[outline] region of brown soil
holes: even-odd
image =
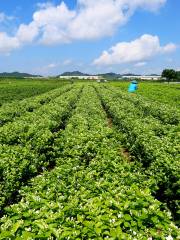
[[[119,151],[121,151],[121,155],[128,161],[131,161],[131,156],[127,149],[120,148],[122,149]]]
[[[112,118],[108,118],[108,127],[111,128],[112,128],[113,124]]]

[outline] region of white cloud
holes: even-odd
[[[33,22],[29,24],[30,25],[21,24],[17,32],[16,36],[20,42],[22,44],[31,42],[38,36],[39,32],[37,25]]]
[[[58,6],[48,3],[38,4],[38,10],[33,14],[32,21],[28,24],[21,24],[18,29],[16,35],[13,37],[9,37],[9,41],[14,41],[14,37],[18,39],[20,46],[26,43],[30,43],[36,40],[39,43],[46,45],[68,43],[77,40],[90,40],[112,35],[119,27],[127,23],[127,22],[137,9],[140,8],[150,11],[156,11],[167,2],[164,0],[97,0],[77,0],[77,6],[73,9],[69,9],[67,5],[62,1]],[[3,47],[0,41],[0,47]],[[5,18],[0,15],[2,19]]]
[[[51,63],[46,66],[47,69],[51,69],[55,68],[60,64],[56,63]]]
[[[178,46],[174,45],[176,44],[170,43],[168,44],[162,48],[162,52],[167,53],[175,51]]]
[[[56,6],[51,5],[51,6],[45,8],[38,11],[34,13],[33,17],[33,21],[35,25],[39,28],[39,32],[43,32],[41,37],[40,42],[46,45],[61,43],[67,43],[71,40],[70,39],[68,32],[68,26],[72,20],[75,16],[76,12],[68,9],[68,8],[64,2],[63,1],[60,5]]]
[[[126,23],[128,19],[128,13],[124,14],[122,10],[120,5],[117,3],[120,1],[103,0],[93,1],[86,1],[83,0],[79,1],[79,10],[70,25],[68,31],[71,39],[96,39],[101,37],[108,36],[112,35],[117,28],[117,27],[122,25]]]
[[[156,55],[165,53],[169,53],[175,50],[176,49],[176,45],[171,43],[164,46],[160,45],[159,37],[146,34],[133,41],[129,42],[121,42],[112,47],[107,51],[104,51],[99,58],[94,61],[95,66],[96,65],[110,65],[126,63],[132,63],[143,62],[151,58]]]
[[[67,5],[63,1],[59,6],[54,6],[50,4],[44,5],[42,9],[34,13],[33,18],[33,22],[43,31],[42,35],[41,42],[45,44],[49,44],[66,43],[70,42],[74,40],[95,39],[103,37],[112,35],[118,27],[123,25],[129,20],[130,16],[134,13],[137,8],[144,8],[148,10],[153,11],[159,9],[164,3],[165,5],[166,0],[152,0],[151,2],[148,0],[99,0],[78,0],[76,9],[72,10],[68,9]]]
[[[47,73],[48,72],[54,69],[58,68],[62,66],[66,66],[72,64],[72,60],[71,59],[67,59],[61,62],[53,62],[41,67],[40,69],[42,73],[42,71]]]
[[[141,67],[146,65],[148,63],[146,62],[139,62],[134,65],[136,67]]]
[[[44,3],[37,3],[36,6],[40,9],[45,9],[54,5],[50,2],[46,2]]]
[[[6,13],[0,12],[0,23],[10,21],[14,19],[14,17],[12,16],[8,16],[5,14]]]
[[[130,4],[131,4],[131,6],[135,8],[139,7],[145,9],[149,11],[153,11],[155,12],[166,3],[166,0],[148,0],[150,1],[142,0],[132,0]]]
[[[15,37],[9,37],[6,33],[0,32],[0,53],[7,54],[11,53],[9,52],[19,47],[20,45],[20,44],[17,38]]]
[[[55,71],[57,70],[60,65],[60,63],[56,62],[52,62],[45,65],[41,66],[39,66],[36,68],[34,70],[35,73],[39,73],[39,74],[47,76],[54,72]]]
[[[29,25],[23,25],[25,24],[20,25],[20,26],[16,35],[16,36],[13,37],[9,36],[4,32],[0,32],[0,53],[4,54],[8,54],[12,51],[16,49],[21,47],[24,44],[31,43],[33,40],[38,34],[38,30],[34,24],[32,23]]]
[[[74,62],[70,59],[67,59],[63,61],[63,65],[66,66],[72,64]]]
[[[5,21],[6,19],[6,15],[4,13],[0,13],[0,23]]]
[[[40,70],[46,72],[54,69],[59,67],[66,66],[72,64],[72,60],[71,59],[67,59],[61,62],[53,62],[41,67]]]

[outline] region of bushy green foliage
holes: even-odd
[[[54,90],[52,90],[47,93],[42,94],[35,97],[28,98],[21,101],[17,104],[17,102],[7,103],[3,105],[4,106],[0,108],[0,126],[4,125],[5,123],[14,121],[15,120],[19,117],[28,112],[33,112],[35,111],[44,105],[47,104],[55,98],[59,96],[65,92],[69,91],[72,87],[68,85],[66,85],[62,87]]]
[[[0,106],[6,103],[17,101],[44,93],[56,88],[59,88],[68,82],[63,82],[58,79],[27,79],[5,78],[0,78]]]
[[[180,84],[171,84],[159,83],[153,82],[155,83],[143,82],[139,82],[138,86],[138,90],[136,93],[137,96],[142,96],[146,98],[146,100],[152,100],[158,102],[155,104],[159,105],[159,103],[164,103],[168,106],[171,106],[180,107],[180,93],[179,95],[180,88]],[[110,82],[108,85],[114,86],[121,91],[123,90],[124,91],[127,93],[129,82]]]
[[[179,158],[180,154],[179,143],[180,138],[179,133],[179,125],[169,127],[169,123],[174,123],[178,124],[179,120],[179,113],[177,109],[163,107],[160,105],[158,106],[152,102],[147,104],[143,100],[139,101],[140,105],[133,105],[137,100],[137,96],[131,95],[132,100],[124,100],[125,98],[129,98],[120,93],[117,94],[116,89],[112,91],[108,89],[98,87],[98,91],[103,103],[109,114],[113,119],[114,124],[117,126],[118,130],[124,133],[124,144],[135,157],[140,161],[147,170],[147,175],[156,180],[156,189],[152,190],[158,193],[157,189],[161,190],[162,199],[170,205],[174,209],[177,220],[179,217],[180,204],[178,199],[180,199],[180,183],[179,181],[180,177]],[[152,115],[161,120],[163,123],[152,117]],[[172,115],[177,117],[173,118],[172,119]]]
[[[179,239],[180,232],[173,222],[172,214],[164,204],[156,199],[154,195],[161,188],[164,199],[177,215],[179,187],[179,170],[178,166],[179,140],[177,135],[179,126],[179,114],[174,108],[168,109],[162,104],[158,105],[139,97],[130,98],[128,94],[120,93],[114,88],[106,88],[102,85],[89,85],[85,86],[73,84],[72,89],[55,98],[31,112],[22,111],[22,115],[0,127],[0,138],[1,146],[0,159],[0,190],[2,194],[1,201],[2,207],[7,203],[12,205],[5,207],[0,223],[0,239],[97,239],[152,240],[156,239],[160,240]],[[19,198],[17,204],[12,204],[13,195],[18,191]],[[121,153],[123,149],[127,149],[132,156],[126,157]]]
[[[53,132],[56,128],[61,127],[63,120],[69,116],[73,107],[73,105],[77,100],[81,87],[75,87],[74,89],[59,96],[40,108],[34,113],[27,113],[20,117],[15,121],[6,124],[0,128],[0,165],[1,179],[0,186],[1,190],[0,203],[1,210],[5,203],[13,200],[13,194],[18,191],[19,187],[25,183],[33,176],[40,172],[45,168],[52,164],[53,159],[49,157],[55,153],[51,153],[54,136]]]
[[[163,210],[163,205],[151,195],[151,190],[149,187],[154,182],[151,178],[149,181],[145,174],[141,172],[140,164],[133,162],[128,162],[120,153],[120,142],[122,139],[121,133],[117,133],[114,128],[109,126],[107,116],[101,104],[101,102],[94,88],[90,86],[84,88],[76,107],[64,130],[58,132],[55,140],[53,143],[53,152],[56,152],[56,167],[51,171],[44,171],[40,176],[33,178],[28,186],[21,188],[20,193],[23,196],[20,202],[5,209],[5,214],[0,221],[0,238],[9,239],[104,239],[130,239],[134,240],[151,239],[178,239],[179,231],[175,225],[171,222],[170,212]]]

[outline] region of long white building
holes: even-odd
[[[78,79],[91,80],[98,80],[102,78],[103,77],[97,76],[61,76],[58,78],[65,79],[76,79],[74,78]]]
[[[126,76],[122,76],[122,78],[129,79],[133,79],[148,80],[159,80],[162,78],[159,74],[159,76],[147,76],[149,75],[145,76],[147,75],[140,76],[132,75],[134,76],[130,75],[128,76],[124,75]]]

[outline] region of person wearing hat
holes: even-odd
[[[133,80],[129,86],[128,88],[128,92],[132,93],[136,91],[138,88],[138,82],[135,80]]]

